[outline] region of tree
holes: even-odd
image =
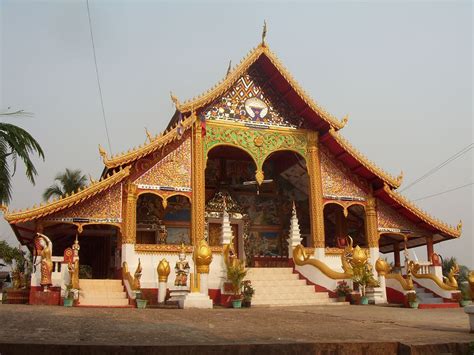
[[[21,128],[12,124],[0,122],[0,204],[8,204],[11,200],[11,191],[12,193],[11,178],[15,175],[18,158],[23,161],[26,169],[26,176],[32,184],[35,184],[35,178],[37,171],[30,157],[32,154],[36,154],[44,160],[44,154],[42,149],[39,144],[28,132]],[[9,113],[0,113],[0,116],[15,116],[24,114],[22,110]]]
[[[55,178],[56,183],[47,188],[43,194],[44,200],[48,200],[52,197],[63,197],[67,195],[67,194],[71,194],[86,186],[87,179],[85,175],[82,174],[81,169],[73,170],[66,168],[65,173],[58,173]]]

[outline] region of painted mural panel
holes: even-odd
[[[326,196],[350,197],[367,198],[368,187],[367,183],[348,171],[348,169],[331,154],[327,148],[320,144],[321,160],[321,170],[323,193]]]

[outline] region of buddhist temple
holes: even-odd
[[[184,102],[172,95],[176,110],[165,131],[155,136],[148,132],[146,143],[121,154],[112,156],[99,146],[104,168],[101,176],[76,193],[23,210],[6,212],[5,217],[21,244],[34,251],[37,232],[47,236],[52,244],[52,290],[64,290],[68,277],[65,251],[73,250],[81,267],[87,266],[89,278],[80,277],[78,305],[98,305],[121,306],[132,304],[133,290],[139,289],[150,304],[165,300],[165,292],[183,288],[199,290],[215,304],[225,304],[224,280],[229,248],[249,268],[248,276],[255,286],[254,304],[334,304],[334,289],[342,279],[352,284],[352,266],[360,249],[379,282],[371,294],[375,303],[402,301],[418,285],[430,290],[442,300],[454,299],[457,289],[442,277],[439,259],[434,250],[435,244],[461,236],[461,224],[452,227],[423,211],[396,191],[402,183],[403,174],[395,176],[385,171],[363,155],[344,138],[342,132],[348,117],[337,118],[322,107],[305,92],[271,50],[263,37],[260,44],[254,49],[216,85],[196,98]],[[401,263],[400,253],[409,254],[409,248],[426,246],[426,260]],[[108,287],[117,294],[117,299],[102,297],[98,301],[81,293],[100,291]],[[31,290],[41,290],[39,270],[32,274]],[[388,266],[384,256],[393,256],[393,267]],[[175,269],[181,253],[187,261]],[[174,286],[178,270],[181,286]],[[190,269],[188,280],[183,272]]]

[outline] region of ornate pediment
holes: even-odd
[[[221,97],[215,100],[203,110],[206,120],[217,120],[241,122],[251,125],[262,126],[297,127],[301,126],[302,118],[295,114],[293,110],[287,105],[282,97],[269,85],[267,85],[268,80],[256,67],[252,67],[242,75],[237,80]]]

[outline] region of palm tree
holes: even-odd
[[[11,178],[15,175],[18,158],[22,160],[25,166],[26,176],[32,184],[35,184],[35,178],[37,171],[30,157],[31,154],[35,153],[44,160],[44,154],[42,149],[39,144],[28,132],[21,128],[12,124],[0,122],[0,204],[8,204],[11,200],[11,193],[12,191]],[[14,112],[0,113],[0,116],[15,116],[25,114],[22,110]]]
[[[73,170],[66,168],[65,173],[58,173],[54,179],[60,183],[58,184],[56,183],[47,188],[43,194],[44,200],[48,200],[52,197],[63,197],[67,195],[67,194],[71,194],[86,186],[87,179],[85,175],[82,174],[81,170]]]

